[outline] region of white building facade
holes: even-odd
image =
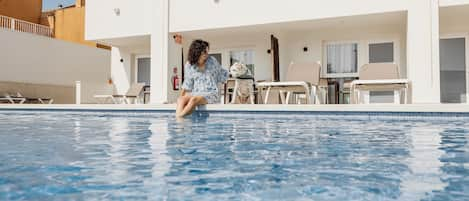
[[[271,49],[271,35],[279,40],[280,80],[284,78],[288,64],[293,61],[317,61],[323,64],[322,76],[338,83],[338,90],[343,80],[358,77],[358,69],[365,64],[375,62],[392,62],[399,65],[400,77],[408,79],[412,82],[412,103],[467,103],[469,91],[469,22],[469,0],[334,0],[300,0],[284,1],[262,0],[142,0],[136,1],[122,0],[86,0],[86,39],[112,45],[111,74],[117,92],[124,93],[133,82],[145,82],[150,86],[151,92],[150,103],[174,103],[179,92],[172,87],[173,69],[177,69],[178,78],[182,77],[181,70],[190,42],[194,39],[203,39],[211,43],[211,52],[226,68],[235,60],[242,61],[250,66],[254,72],[256,80],[272,80],[272,56],[267,50]],[[182,44],[177,44],[173,38],[176,34],[184,36]]]

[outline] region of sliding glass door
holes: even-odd
[[[440,91],[441,103],[466,103],[467,95],[467,80],[466,47],[466,38],[463,37],[459,38],[448,38],[440,40]]]
[[[151,73],[150,75],[151,67],[151,59],[149,58],[143,57],[141,58],[137,58],[137,82],[140,83],[145,83],[146,86],[150,86],[150,81]]]

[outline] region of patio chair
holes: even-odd
[[[400,79],[399,68],[397,64],[389,63],[374,63],[372,64],[366,64],[360,68],[359,75],[359,80],[354,80],[349,84],[350,90],[350,99],[352,103],[369,103],[369,93],[371,91],[394,91],[394,103],[401,103],[401,92],[404,91],[404,103],[408,103],[410,87],[410,81],[407,79]],[[361,94],[363,91],[369,92],[368,93]],[[361,100],[363,96],[364,100]]]
[[[235,78],[234,81],[234,85],[232,95],[231,104],[241,103],[244,104],[246,103],[255,104],[255,97],[257,93],[255,90],[255,79],[253,78]],[[245,100],[243,99],[246,98]]]
[[[23,104],[26,100],[26,98],[22,97],[13,97],[8,93],[6,93],[2,96],[0,96],[0,103],[5,103],[14,104],[18,103],[19,104]]]
[[[145,83],[135,83],[130,86],[130,87],[125,95],[118,94],[108,95],[94,95],[94,99],[95,98],[99,100],[105,100],[109,99],[111,100],[113,104],[118,104],[120,103],[129,104],[133,103],[136,104],[138,103],[138,99],[141,93],[142,93],[145,86]]]
[[[18,98],[22,98],[26,99],[25,102],[26,103],[31,103],[48,104],[52,104],[54,100],[53,98],[47,97],[33,97],[23,96],[20,92],[16,92],[14,96],[11,97]]]
[[[289,65],[286,76],[286,81],[280,82],[258,82],[257,87],[262,90],[263,89],[267,89],[265,94],[264,103],[265,104],[269,103],[270,91],[273,89],[278,89],[280,93],[281,102],[284,104],[289,104],[291,96],[296,93],[305,93],[306,104],[320,104],[319,97],[319,90],[322,90],[322,92],[327,93],[327,90],[323,90],[328,87],[327,85],[323,86],[320,81],[320,75],[321,65],[315,62],[301,63],[297,63],[293,62]],[[326,97],[327,95],[322,96]]]

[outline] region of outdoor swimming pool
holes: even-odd
[[[454,117],[448,114],[425,115],[410,114],[325,113],[198,113],[192,117],[177,122],[173,113],[161,112],[98,112],[8,111],[0,111],[0,200],[469,200],[469,115]]]

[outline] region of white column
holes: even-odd
[[[168,100],[168,92],[169,84],[168,69],[169,71],[168,62],[168,51],[169,17],[169,0],[159,0],[157,1],[152,1],[152,5],[154,9],[153,16],[151,17],[155,20],[152,22],[151,39],[151,89],[150,104],[157,104],[166,103]]]
[[[15,28],[15,19],[11,18],[11,22],[10,26],[11,30],[13,30],[14,32]]]
[[[439,61],[439,0],[411,0],[409,4],[407,27],[407,76],[412,82],[412,103],[440,103],[440,84]]]

